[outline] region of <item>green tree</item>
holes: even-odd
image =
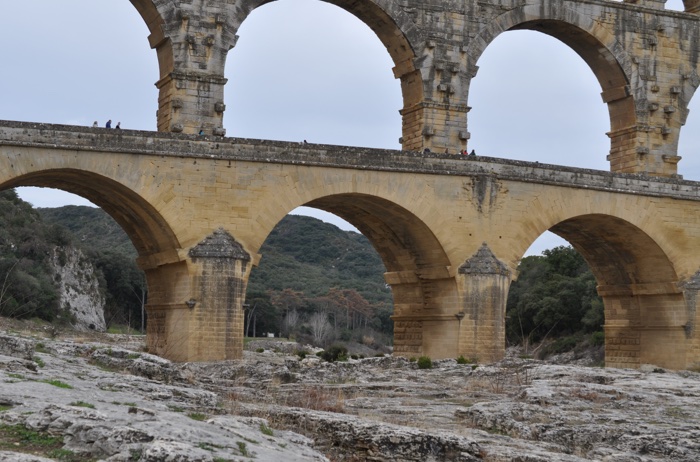
[[[100,283],[104,287],[106,300],[105,311],[105,320],[108,327],[115,324],[128,325],[135,328],[141,328],[142,309],[146,292],[146,282],[143,272],[137,267],[133,258],[118,252],[94,252],[90,255],[96,266],[100,270],[102,277]]]
[[[593,332],[601,329],[603,321],[603,304],[596,292],[596,282],[585,261],[571,246],[561,246],[543,252],[543,256],[531,256],[523,258],[519,266],[519,278],[511,285],[507,305],[506,335],[509,342],[527,344],[540,341],[549,335],[554,337],[582,332]]]
[[[282,321],[280,318],[279,312],[270,299],[270,294],[263,292],[248,292],[245,303],[246,305],[245,316],[246,322],[245,326],[246,332],[245,336],[253,337],[268,333],[272,333],[279,332],[279,327]]]
[[[21,318],[37,317],[49,321],[55,320],[60,313],[58,293],[49,264],[49,257],[55,245],[65,243],[66,235],[49,226],[45,225],[31,205],[21,200],[14,190],[0,191],[0,221],[3,225],[0,229],[0,315]]]

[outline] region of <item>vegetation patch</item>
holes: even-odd
[[[0,424],[0,450],[4,450],[40,456],[63,462],[92,462],[96,460],[94,457],[78,454],[63,448],[63,441],[62,437],[52,436],[45,432],[41,432],[30,429],[23,425],[12,425]]]
[[[431,358],[427,356],[422,356],[417,359],[417,365],[419,369],[430,369],[434,366],[433,365]]]
[[[92,404],[87,402],[81,401],[77,401],[69,403],[69,405],[77,407],[82,407],[86,408],[95,409],[95,406]]]
[[[43,353],[48,353],[48,352],[44,343],[40,342],[36,344],[34,348],[36,352]]]
[[[269,427],[268,427],[264,422],[260,424],[260,431],[264,434],[268,436],[273,436],[274,434],[273,430]]]
[[[320,353],[320,357],[329,362],[343,361],[347,361],[348,357],[348,349],[341,345],[334,345],[325,350]]]
[[[511,285],[507,302],[506,315],[506,337],[509,344],[519,344],[524,346],[525,354],[535,353],[530,351],[532,345],[541,344],[548,339],[567,337],[549,347],[547,354],[553,354],[570,351],[589,334],[601,332],[604,319],[603,303],[596,290],[597,283],[587,264],[581,255],[570,246],[560,246],[545,251],[539,256],[528,256],[522,259],[518,267],[519,277]],[[602,345],[605,337],[598,334],[591,342],[595,345]]]
[[[46,383],[54,386],[59,388],[68,389],[73,389],[73,386],[70,385],[57,379],[47,379],[45,380],[41,380],[40,382]]]
[[[205,442],[201,442],[197,444],[198,448],[209,451],[213,451],[217,449],[221,449],[224,447],[211,443]]]
[[[245,442],[237,442],[237,445],[240,452],[242,456],[247,457],[251,456],[250,455],[250,453],[248,451],[247,446]]]
[[[552,342],[543,347],[540,355],[544,358],[554,354],[559,354],[571,351],[575,349],[581,340],[581,336],[567,336],[558,338]]]
[[[310,386],[305,388],[298,394],[291,396],[285,404],[289,406],[298,407],[315,410],[322,411],[340,413],[345,413],[344,407],[345,397],[341,389],[331,389],[320,386]]]

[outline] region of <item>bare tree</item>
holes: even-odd
[[[288,335],[292,328],[296,326],[300,320],[296,310],[304,305],[305,301],[303,293],[288,288],[281,291],[269,291],[270,295],[270,300],[273,305],[282,309],[285,314],[284,315],[280,329],[283,335]],[[288,321],[292,321],[291,325]]]
[[[243,337],[250,337],[250,322],[253,318],[254,313],[255,315],[255,310],[258,306],[258,302],[254,302],[252,307],[247,303],[243,303],[243,315],[245,319],[245,329],[243,332]]]
[[[141,307],[141,334],[145,333],[145,306],[146,300],[147,290],[145,285],[140,287],[140,295],[132,286],[131,289],[132,293],[136,296],[140,303]],[[130,322],[128,326],[131,326]]]
[[[284,319],[283,324],[283,334],[287,336],[291,335],[291,334],[299,323],[300,318],[298,313],[296,309],[291,309],[293,310],[288,311]]]
[[[332,331],[333,327],[328,320],[327,314],[322,312],[318,312],[313,314],[309,320],[312,335],[316,346],[321,346],[328,337]]]

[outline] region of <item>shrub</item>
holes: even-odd
[[[333,345],[326,350],[321,353],[321,357],[325,360],[329,362],[342,361],[346,361],[348,357],[347,354],[347,350],[344,346],[338,345]]]
[[[273,430],[269,427],[263,422],[264,423],[260,423],[260,431],[264,434],[268,436],[273,436],[274,434]]]
[[[575,349],[581,339],[578,336],[574,335],[572,336],[560,337],[544,347],[541,353],[541,357],[544,358],[548,357],[551,355],[559,354],[571,351]]]
[[[257,348],[255,351],[258,353],[263,353],[265,351],[264,348]]]
[[[432,360],[427,356],[422,356],[418,358],[417,363],[419,369],[431,369],[432,367]]]
[[[344,329],[340,332],[339,336],[340,340],[345,341],[350,341],[352,338],[352,333],[351,331],[347,329]]]
[[[594,346],[600,346],[604,345],[605,341],[605,336],[604,332],[598,331],[593,333],[592,333],[590,337],[591,344]]]
[[[467,359],[462,355],[460,355],[457,359],[457,364],[467,364],[469,363]]]
[[[297,353],[296,354],[299,358],[301,360],[305,359],[308,354],[308,352],[304,350],[299,350],[295,352]]]

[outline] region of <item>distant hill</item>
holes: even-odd
[[[383,275],[386,270],[379,256],[365,236],[354,232],[340,230],[335,226],[312,217],[293,215],[287,215],[272,231],[261,248],[262,258],[260,264],[251,274],[248,291],[282,290],[288,288],[302,292],[309,298],[326,294],[330,288],[354,289],[372,304],[380,302],[392,304],[391,290],[385,285]]]
[[[279,291],[288,288],[301,292],[308,298],[324,295],[330,288],[355,289],[370,303],[391,303],[391,290],[385,286],[383,275],[385,271],[382,261],[367,239],[361,234],[341,230],[335,226],[311,217],[288,215],[279,223],[268,237],[261,249],[262,258],[259,266],[253,269],[247,292],[265,292],[269,290]],[[62,226],[71,231],[82,246],[99,252],[114,251],[135,258],[136,252],[128,237],[115,221],[101,209],[87,206],[65,206],[57,208],[45,208],[37,209],[44,221]]]
[[[136,251],[127,235],[112,217],[99,208],[84,206],[69,205],[56,208],[40,208],[36,209],[39,214],[45,222],[59,225],[69,230],[75,237],[77,242],[85,248],[98,251],[108,250],[117,252],[135,258]]]

